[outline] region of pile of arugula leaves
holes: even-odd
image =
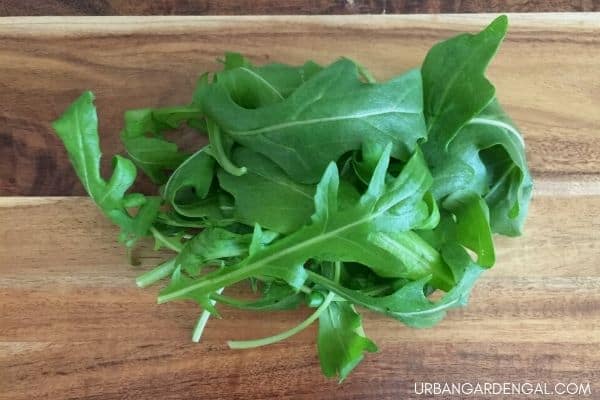
[[[121,228],[119,239],[130,249],[140,238],[152,235],[158,248],[164,247],[176,252],[172,258],[136,279],[140,288],[169,278],[158,297],[159,304],[174,300],[195,300],[203,309],[192,336],[198,342],[208,318],[217,314],[216,303],[247,310],[271,311],[296,308],[303,304],[315,310],[305,321],[283,333],[257,340],[228,342],[232,348],[248,348],[283,341],[318,320],[318,348],[323,374],[343,380],[367,353],[378,349],[365,335],[357,307],[382,313],[415,328],[430,327],[442,319],[448,309],[464,305],[477,277],[496,262],[492,234],[520,235],[531,195],[532,183],[527,167],[521,135],[495,99],[495,89],[483,74],[507,30],[507,18],[501,15],[479,34],[462,34],[433,46],[420,68],[380,83],[362,66],[344,57],[325,67],[310,61],[298,67],[275,63],[258,67],[237,53],[226,53],[221,71],[200,76],[191,105],[126,111],[122,139],[129,157],[115,156],[112,175],[107,181],[100,176],[100,152],[93,93],[86,92],[53,124],[86,191],[109,219]],[[164,135],[184,124],[209,138],[209,144],[189,154]],[[138,167],[157,185],[159,196],[126,193],[135,180]],[[222,290],[243,281],[252,285],[254,298],[239,298]],[[436,289],[445,292],[436,302],[428,298]]]

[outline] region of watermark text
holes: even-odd
[[[414,387],[414,394],[418,395],[461,396],[494,395],[510,396],[513,395],[528,395],[537,396],[542,395],[565,396],[592,396],[592,388],[590,383],[560,382],[556,383],[544,382],[462,382],[458,383],[438,382],[415,382]]]

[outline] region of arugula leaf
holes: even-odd
[[[175,129],[184,121],[199,117],[200,110],[194,107],[181,106],[158,109],[146,109],[130,110],[125,113],[125,127],[121,134],[121,139],[129,155],[139,168],[143,170],[151,179],[154,183],[161,184],[166,182],[165,170],[173,170],[187,158],[187,154],[179,152],[177,144],[166,140],[163,136],[163,131]]]
[[[490,215],[490,225],[493,232],[514,236],[521,233],[532,192],[532,180],[529,174],[522,140],[517,129],[503,111],[495,99],[485,109],[462,128],[450,144],[446,152],[437,152],[435,161],[432,161],[432,173],[434,177],[433,192],[438,199],[453,193],[455,197],[457,192],[475,192],[486,201]]]
[[[495,260],[494,248],[491,229],[489,223],[489,213],[487,205],[483,199],[474,193],[464,193],[458,192],[448,197],[444,202],[444,206],[455,214],[456,218],[456,238],[458,243],[474,251],[478,256],[477,262],[482,266],[490,267],[494,264]]]
[[[464,34],[435,45],[429,52],[422,66],[424,110],[428,128],[428,141],[423,147],[434,177],[433,193],[439,199],[457,191],[474,192],[485,198],[490,210],[491,231],[513,236],[520,234],[531,196],[532,184],[524,154],[524,143],[516,127],[503,111],[494,97],[495,88],[484,76],[485,69],[496,52],[507,31],[507,16],[500,16],[478,35]]]
[[[294,180],[301,183],[316,183],[329,162],[337,159],[345,152],[358,149],[366,142],[393,143],[393,154],[400,159],[407,159],[414,150],[417,140],[425,136],[425,126],[422,113],[421,78],[417,69],[380,85],[360,82],[356,65],[348,59],[341,59],[316,74],[301,85],[288,97],[279,102],[254,109],[243,108],[234,102],[226,88],[218,82],[207,86],[195,101],[200,104],[204,113],[235,141],[273,160]]]
[[[525,147],[524,142],[518,130],[514,124],[502,109],[498,102],[494,99],[477,117],[472,119],[459,134],[461,137],[476,136],[481,158],[486,167],[487,178],[489,183],[484,194],[484,198],[490,209],[490,224],[493,232],[515,237],[521,233],[531,198],[533,185],[525,156]],[[458,152],[465,147],[464,141],[457,141],[452,150]]]
[[[199,229],[218,226],[223,227],[231,226],[235,221],[227,218],[221,211],[225,212],[228,207],[225,203],[229,200],[224,199],[222,203],[217,203],[217,200],[211,199],[214,203],[215,216],[216,215],[223,219],[214,220],[204,214],[204,217],[196,218],[191,218],[183,216],[171,209],[166,211],[159,212],[156,224],[158,226],[172,228],[170,229],[192,228]],[[207,207],[211,208],[209,203]]]
[[[289,264],[279,263],[265,263],[258,274],[249,278],[265,276],[282,279],[288,283],[293,289],[299,289],[306,280],[306,273],[302,263]],[[248,259],[255,257],[260,257],[267,244],[271,243],[275,237],[272,232],[267,232],[263,231],[259,224],[255,224],[251,242],[248,251],[249,256]]]
[[[442,148],[446,148],[459,129],[491,102],[495,92],[495,88],[484,76],[485,69],[497,50],[506,33],[508,22],[507,17],[503,15],[497,18],[485,29],[476,35],[468,34],[462,34],[437,44],[430,49],[423,63],[422,68],[424,112],[428,128],[428,139],[440,144]]]
[[[254,66],[251,62],[238,53],[226,53],[224,63],[224,70],[215,75],[215,81],[222,85],[235,103],[245,108],[251,109],[276,103],[288,97],[295,89],[322,69],[319,65],[310,61],[298,67],[277,63],[268,64],[261,67]]]
[[[249,246],[252,240],[252,234],[238,234],[219,227],[214,227],[205,229],[186,242],[175,260],[177,266],[181,266],[181,269],[192,275],[197,275],[200,271],[202,267],[209,263],[247,255],[249,251]],[[261,239],[268,243],[274,239],[275,234],[262,234]]]
[[[246,300],[242,300],[222,295],[212,295],[211,297],[219,302],[239,309],[257,311],[271,311],[297,309],[303,300],[303,294],[286,284],[275,281],[270,282],[266,282],[262,297],[258,299]]]
[[[136,175],[136,169],[132,162],[120,156],[115,156],[113,160],[113,173],[108,182],[103,179],[100,174],[101,151],[99,146],[97,114],[93,103],[94,97],[92,93],[88,91],[82,94],[65,112],[60,118],[53,123],[53,127],[65,146],[70,160],[77,174],[89,195],[107,217],[121,228],[120,240],[130,247],[141,237],[147,235],[149,229],[157,215],[161,200],[157,198],[144,198],[141,194],[126,195],[125,193],[135,181]],[[142,205],[136,216],[131,216],[125,207],[131,204],[131,199],[135,199],[134,204]]]
[[[388,268],[396,276],[414,275],[422,277],[433,273],[435,284],[445,288],[452,286],[453,280],[445,266],[433,262],[428,270],[411,270],[414,266],[403,266],[398,262],[393,262],[393,255],[378,247],[376,242],[369,240],[370,231],[393,231],[397,226],[387,221],[386,212],[403,204],[409,206],[414,203],[414,198],[422,197],[431,181],[421,154],[418,150],[397,178],[386,186],[385,179],[391,149],[388,145],[377,167],[367,191],[356,206],[342,211],[337,210],[337,197],[339,180],[336,165],[332,163],[325,172],[315,194],[315,212],[312,218],[312,223],[256,252],[238,264],[162,292],[159,298],[159,303],[187,297],[191,292],[204,296],[220,287],[225,287],[250,277],[263,275],[280,277],[288,281],[298,283],[296,273],[307,260],[312,259],[359,262],[375,270]],[[291,277],[283,274],[282,271],[291,272]],[[419,245],[427,245],[423,242]]]
[[[166,287],[162,289],[160,293],[167,293],[173,291],[177,291],[188,286],[194,280],[182,272],[181,267],[175,267],[171,277],[170,283]],[[206,311],[214,315],[219,315],[214,304],[210,298],[211,293],[186,292],[179,298],[181,299],[192,300],[198,304]],[[214,290],[214,294],[218,294],[219,288]],[[159,304],[161,303],[159,297]]]
[[[304,225],[309,219],[314,209],[313,198],[316,186],[299,184],[290,178],[272,161],[260,154],[246,148],[240,147],[233,152],[232,159],[237,165],[244,165],[247,169],[247,173],[241,176],[232,175],[221,169],[217,174],[220,186],[234,197],[234,216],[237,221],[250,225],[258,223],[262,226],[280,233],[290,233]]]
[[[471,290],[476,280],[482,272],[482,268],[471,262],[459,282],[437,302],[430,301],[424,294],[425,287],[431,277],[426,277],[416,281],[411,281],[390,295],[381,297],[369,296],[360,291],[348,289],[312,271],[308,271],[309,279],[353,303],[397,319],[410,326],[417,328],[424,328],[433,326],[441,320],[449,309],[466,305]]]
[[[187,158],[170,176],[164,188],[164,196],[176,212],[181,216],[193,218],[207,218],[211,220],[218,220],[223,218],[220,206],[220,200],[218,195],[210,192],[215,172],[215,161],[207,152],[207,147],[204,147]]]
[[[317,343],[321,367],[324,375],[328,377],[339,376],[341,383],[349,374],[361,361],[365,351],[374,352],[378,350],[376,345],[370,340],[364,336],[360,316],[350,303],[332,302],[320,316],[319,321],[318,339]]]

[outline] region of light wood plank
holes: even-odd
[[[498,264],[479,281],[467,308],[454,311],[435,329],[414,330],[379,315],[365,312],[365,330],[381,347],[381,353],[369,355],[342,387],[321,377],[315,347],[316,326],[275,346],[247,351],[231,351],[224,341],[265,336],[292,327],[308,312],[304,310],[265,315],[221,308],[224,319],[210,321],[201,344],[191,344],[189,334],[199,311],[192,303],[155,304],[156,287],[142,290],[134,287],[133,277],[168,255],[154,253],[147,245],[138,252],[142,266],[130,267],[115,240],[117,232],[86,198],[3,198],[0,207],[0,380],[0,399],[60,398],[91,399],[146,398],[332,398],[404,399],[411,395],[415,381],[481,382],[568,381],[597,383],[600,378],[600,272],[600,206],[599,195],[557,196],[547,191],[535,194],[524,237],[498,241]],[[542,180],[540,186],[555,187]]]

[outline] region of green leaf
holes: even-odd
[[[449,275],[439,252],[430,246],[416,233],[412,231],[398,232],[393,233],[375,232],[371,233],[368,237],[369,242],[388,253],[393,261],[397,262],[410,268],[408,273],[402,274],[404,278],[413,279],[417,279],[432,272],[442,275]],[[397,277],[397,273],[388,273],[388,269],[380,270],[374,267],[374,271],[378,272],[380,276]],[[443,283],[435,281],[436,286],[446,287],[452,284],[449,282]]]
[[[207,119],[207,128],[209,137],[210,145],[207,149],[210,155],[212,155],[222,168],[232,175],[237,176],[244,175],[247,171],[245,166],[239,167],[233,164],[229,157],[230,150],[233,144],[231,140],[224,136],[220,129],[211,119]]]
[[[484,76],[485,69],[495,54],[506,33],[508,22],[507,17],[503,15],[497,18],[485,29],[476,35],[468,34],[462,34],[433,46],[426,56],[422,66],[424,112],[428,128],[428,140],[438,142],[444,149],[462,126],[479,113],[492,101],[495,91],[494,87]]]
[[[490,219],[492,231],[505,235],[514,236],[521,234],[531,198],[533,185],[525,156],[525,145],[520,133],[514,124],[502,109],[497,101],[493,101],[489,106],[467,124],[459,134],[461,137],[476,136],[472,131],[477,131],[476,145],[480,150],[480,157],[486,166],[487,182],[484,198],[490,210]],[[466,146],[458,141],[454,152],[458,152]]]
[[[309,279],[353,303],[397,319],[410,326],[418,328],[424,328],[433,326],[443,319],[449,309],[466,305],[471,289],[483,270],[475,264],[471,263],[467,268],[457,285],[436,302],[429,300],[424,293],[425,285],[429,282],[429,277],[410,282],[390,295],[381,297],[370,296],[360,291],[348,289],[314,272],[308,271]]]
[[[437,198],[442,198],[449,194],[459,192],[475,192],[484,198],[490,210],[490,224],[493,232],[514,236],[521,233],[531,197],[532,182],[525,157],[523,141],[518,130],[501,108],[495,99],[479,114],[471,120],[461,129],[445,151],[436,153],[436,159],[431,161],[434,180],[433,191]]]
[[[146,109],[130,110],[125,113],[125,127],[121,134],[121,138],[129,155],[136,165],[150,177],[154,183],[161,184],[165,182],[167,178],[164,170],[173,170],[187,158],[186,154],[180,152],[176,144],[166,140],[162,135],[167,130],[176,129],[182,122],[199,117],[200,110],[195,107],[182,106],[157,109]]]
[[[489,213],[487,205],[476,193],[468,192],[467,193],[457,192],[447,198],[444,202],[444,207],[454,213],[456,217],[456,234],[457,242],[475,252],[478,256],[477,263],[482,266],[487,267],[493,266],[495,259],[495,254],[491,229],[489,223]]]
[[[361,82],[356,65],[348,59],[342,59],[317,73],[297,88],[290,96],[279,102],[254,109],[243,108],[233,101],[226,87],[218,83],[207,86],[199,101],[202,109],[220,128],[236,142],[264,155],[274,161],[294,180],[301,183],[316,183],[330,161],[335,160],[348,151],[360,149],[364,142],[393,143],[393,156],[406,160],[414,150],[417,140],[425,136],[425,127],[422,111],[420,71],[415,70],[384,83],[374,84]]]
[[[231,258],[244,256],[248,254],[248,250],[252,237],[250,234],[243,235],[231,232],[225,229],[219,228],[207,228],[197,234],[185,244],[176,259],[176,265],[189,274],[196,275],[200,272],[202,267],[209,263],[225,260]]]
[[[258,251],[236,265],[205,276],[196,280],[187,287],[167,292],[160,296],[161,302],[177,299],[188,292],[206,293],[232,284],[248,278],[263,275],[279,277],[297,285],[303,278],[297,274],[304,270],[300,267],[311,258],[327,261],[359,262],[376,271],[385,271],[390,276],[404,277],[408,275],[421,277],[433,274],[440,287],[447,288],[452,286],[454,282],[448,270],[436,264],[430,266],[436,270],[415,271],[411,265],[402,265],[401,261],[368,239],[371,232],[379,232],[381,226],[393,232],[393,226],[385,222],[387,212],[394,207],[413,204],[416,198],[422,198],[431,182],[422,155],[418,150],[404,168],[401,174],[388,184],[383,181],[389,160],[391,146],[388,146],[377,167],[368,190],[354,207],[338,211],[337,191],[339,178],[335,164],[330,164],[317,188],[315,196],[315,213],[312,219],[312,223]],[[419,246],[428,246],[424,240]]]
[[[160,296],[164,293],[168,293],[188,287],[191,282],[194,280],[181,272],[181,267],[176,267],[173,272],[170,283],[159,292],[159,304],[160,302]],[[214,315],[219,315],[214,304],[210,299],[211,294],[198,291],[189,291],[179,298],[186,300],[191,300],[197,303],[205,310]],[[219,289],[215,289],[216,295]]]
[[[318,339],[317,343],[321,367],[324,375],[328,377],[339,376],[340,381],[344,380],[349,374],[361,361],[365,351],[374,352],[378,350],[376,345],[370,340],[364,336],[360,316],[349,303],[332,302],[320,316],[319,321]]]
[[[275,281],[264,283],[267,285],[263,292],[262,297],[258,299],[242,300],[222,295],[214,295],[210,297],[219,302],[239,309],[257,311],[271,311],[297,309],[303,300],[303,294],[288,285],[284,283],[279,283]]]
[[[93,103],[94,97],[92,93],[87,91],[74,101],[58,120],[53,123],[53,127],[65,146],[70,160],[76,172],[87,192],[93,200],[109,219],[121,227],[120,239],[130,247],[141,237],[146,235],[156,217],[161,200],[157,198],[145,198],[140,194],[126,196],[125,193],[135,181],[136,175],[136,169],[132,161],[116,155],[113,160],[113,172],[109,180],[105,181],[100,174],[101,151],[99,145],[97,113]],[[134,204],[140,206],[136,216],[130,215],[126,208]]]
[[[363,183],[368,184],[371,178],[373,172],[385,148],[379,143],[366,142],[362,147],[360,154],[357,152],[353,155],[352,164],[353,169],[357,176]]]
[[[223,217],[220,207],[220,200],[217,194],[210,192],[215,172],[215,160],[207,152],[207,147],[204,147],[189,157],[172,173],[167,182],[164,189],[164,196],[177,213],[185,217],[194,218],[206,218],[214,220],[218,220]]]
[[[279,102],[286,98],[299,86],[315,74],[320,71],[321,67],[310,61],[298,67],[275,63],[257,67],[238,53],[226,53],[224,64],[224,71],[217,73],[215,80],[224,87],[233,101],[242,107],[251,109]],[[199,93],[197,100],[203,94]]]
[[[281,279],[288,283],[293,289],[298,289],[302,286],[306,279],[306,273],[303,267],[303,263],[289,264],[271,263],[267,263],[262,269],[259,276],[265,275],[268,277],[272,277]],[[254,257],[260,254],[267,244],[271,243],[277,236],[272,232],[264,232],[261,228],[259,224],[255,224],[248,253],[250,258]]]
[[[282,233],[291,233],[307,223],[314,210],[313,198],[315,190],[315,186],[299,184],[290,178],[274,163],[262,155],[246,148],[241,147],[233,151],[232,161],[239,165],[244,165],[247,169],[247,173],[241,176],[236,176],[220,169],[217,174],[221,188],[230,193],[235,199],[233,215],[235,219],[247,225],[251,226],[257,223],[266,228]]]
[[[478,35],[464,34],[435,45],[428,54],[422,66],[424,109],[429,135],[424,149],[434,177],[433,194],[439,199],[458,191],[468,191],[477,193],[485,199],[489,208],[491,230],[495,232],[513,236],[521,233],[531,196],[532,183],[526,163],[523,140],[514,124],[505,114],[494,97],[495,89],[485,77],[485,69],[496,52],[505,35],[508,23],[506,16],[500,16]]]

